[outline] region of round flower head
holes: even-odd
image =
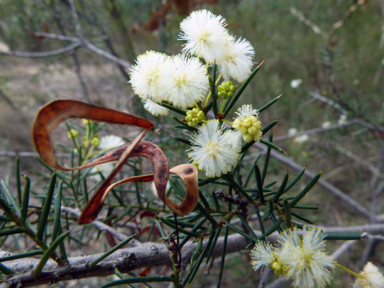
[[[252,250],[250,256],[251,254],[252,261],[251,263],[255,271],[264,266],[267,266],[275,262],[276,258],[276,256],[274,250],[272,246],[269,242],[260,241],[255,244],[255,246]]]
[[[210,120],[199,128],[198,129],[198,133],[194,133],[191,137],[192,147],[189,151],[188,155],[192,159],[194,164],[201,170],[205,171],[207,177],[216,177],[231,171],[232,167],[237,164],[239,155],[237,151],[229,144],[225,135],[219,127],[219,120]]]
[[[120,137],[112,135],[109,135],[101,138],[99,143],[98,148],[102,150],[108,150],[116,148],[125,144],[124,140]]]
[[[156,103],[149,99],[145,99],[147,100],[143,100],[144,106],[145,109],[151,114],[155,116],[161,115],[165,116],[169,115],[169,109],[166,108]]]
[[[149,51],[137,57],[136,64],[132,68],[130,72],[130,82],[135,93],[136,94],[143,99],[147,99],[149,97],[157,101],[164,100],[160,98],[159,87],[159,79],[163,74],[163,70],[167,65],[169,57],[167,55],[153,51]]]
[[[161,79],[161,96],[165,99],[171,102],[175,106],[181,108],[187,108],[195,105],[195,103],[204,99],[209,89],[209,83],[205,68],[197,58],[191,58],[181,55],[177,55],[172,57],[170,65],[164,68],[164,73]]]
[[[183,51],[191,55],[196,55],[203,58],[209,63],[213,63],[216,59],[220,58],[224,47],[226,37],[228,37],[228,31],[225,29],[226,23],[225,19],[220,16],[217,16],[206,10],[193,11],[191,14],[180,23],[181,32],[179,40],[185,40],[188,42],[184,46]]]
[[[303,232],[302,240],[299,236],[296,228],[292,230],[286,230],[280,234],[278,241],[280,246],[278,253],[280,257],[278,263],[282,273],[284,273],[287,278],[294,278],[293,287],[305,287],[309,288],[320,287],[324,287],[329,284],[331,279],[330,272],[334,266],[334,262],[332,258],[323,251],[325,245],[323,232],[319,229],[310,228],[305,226]]]
[[[238,115],[237,119],[242,120],[244,120],[246,116],[247,117],[252,116],[257,116],[258,112],[257,109],[252,109],[252,105],[244,105],[240,108],[239,108],[237,112],[234,113]]]
[[[374,265],[370,262],[368,262],[364,267],[363,271],[359,274],[365,279],[357,278],[354,284],[353,288],[384,288],[384,277],[382,272]]]
[[[233,37],[230,36],[226,38],[226,45],[224,45],[224,50],[220,58],[217,59],[218,69],[219,67],[219,73],[223,73],[223,78],[227,80],[231,78],[241,82],[245,81],[251,73],[251,69],[253,65],[253,58],[255,54],[254,49],[248,40],[239,38],[236,42]]]

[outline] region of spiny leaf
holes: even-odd
[[[228,114],[231,109],[237,101],[241,95],[252,79],[257,73],[260,69],[264,62],[263,60],[252,72],[248,78],[242,85],[235,96],[234,96],[232,101],[226,109],[223,114],[226,115]]]
[[[103,288],[112,287],[126,284],[137,283],[156,282],[172,282],[172,278],[169,276],[155,276],[151,277],[145,277],[129,278],[118,280],[111,282],[100,287]]]
[[[69,231],[64,233],[63,233],[55,239],[55,241],[51,244],[47,250],[43,255],[38,264],[34,270],[34,274],[36,278],[40,277],[42,270],[50,257],[54,252],[58,245],[63,241],[64,241],[65,237],[68,236],[71,231]]]
[[[24,176],[25,180],[25,184],[23,192],[22,207],[21,216],[22,222],[25,222],[27,218],[28,212],[29,201],[30,189],[30,180],[28,176]]]
[[[46,195],[42,212],[40,216],[39,222],[37,230],[37,234],[36,236],[38,240],[42,241],[45,229],[45,228],[48,218],[51,206],[55,187],[56,179],[56,175],[55,171],[52,175]]]
[[[63,182],[61,181],[60,180],[55,198],[54,207],[54,218],[53,229],[51,239],[52,237],[52,242],[56,239],[60,229],[58,228],[61,227],[61,206],[62,194]]]
[[[12,208],[13,210],[20,219],[21,216],[21,211],[19,205],[14,197],[10,191],[8,186],[2,179],[1,181],[1,186],[3,189],[3,190],[5,197],[6,200]]]
[[[19,203],[20,205],[22,201],[21,183],[20,178],[20,162],[19,155],[16,159],[16,184],[17,192]]]
[[[91,268],[114,252],[128,243],[137,235],[133,235],[124,240],[108,251],[89,264],[90,269]]]
[[[279,189],[272,199],[272,201],[277,201],[283,194],[286,191],[285,188],[287,184],[289,176],[289,172],[287,171],[286,175],[285,175],[281,185],[280,185]]]
[[[321,173],[316,174],[308,184],[304,188],[290,203],[290,207],[292,207],[296,205],[309,191],[317,182],[320,178],[322,174],[322,172],[319,172]]]

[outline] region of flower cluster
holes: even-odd
[[[192,110],[188,110],[186,113],[187,117],[186,115],[185,119],[190,127],[194,126],[201,122],[205,117],[204,112],[198,108],[193,108]]]
[[[187,108],[193,106],[197,102],[203,100],[209,89],[209,83],[206,74],[206,70],[202,63],[196,58],[187,57],[182,55],[176,55],[171,57],[161,53],[151,51],[139,56],[131,71],[131,78],[130,82],[136,94],[145,101],[145,108],[151,113],[155,115],[167,115],[165,108],[154,102],[168,101],[178,108]]]
[[[257,114],[257,110],[252,109],[252,105],[244,105],[235,113],[239,115],[238,116],[233,123],[232,127],[240,131],[245,142],[249,142],[253,141],[257,142],[261,139],[262,135],[261,126],[261,122],[256,118]]]
[[[302,239],[298,234],[297,228],[283,231],[279,236],[278,241],[278,245],[274,247],[268,243],[260,242],[256,244],[251,253],[253,267],[256,270],[264,266],[270,265],[271,269],[279,276],[283,275],[287,278],[293,279],[293,287],[305,287],[309,288],[318,287],[324,287],[330,283],[331,278],[330,273],[333,269],[335,265],[334,260],[324,252],[324,235],[320,228],[317,229],[304,226]]]
[[[180,23],[181,32],[179,40],[186,41],[183,46],[183,54],[169,56],[163,53],[148,51],[138,57],[130,72],[130,82],[135,93],[141,98],[145,109],[155,116],[166,116],[173,110],[181,114],[186,113],[185,118],[180,122],[191,127],[198,125],[202,125],[192,137],[192,147],[188,155],[200,170],[204,170],[207,176],[219,176],[224,173],[229,173],[238,161],[242,138],[247,142],[258,141],[262,135],[261,130],[261,124],[256,117],[256,110],[249,111],[245,108],[239,109],[243,115],[231,126],[237,130],[221,128],[224,122],[233,124],[223,118],[226,99],[233,96],[236,88],[230,79],[240,82],[244,81],[249,77],[253,65],[254,49],[247,40],[230,35],[226,27],[226,20],[221,16],[217,16],[206,10],[201,10],[193,12]],[[217,66],[219,75],[214,84],[207,73],[214,62]],[[213,110],[219,112],[214,115],[217,120],[207,120],[207,112],[214,104],[215,106]],[[222,100],[220,113],[215,103],[208,104],[209,99]],[[213,94],[217,85],[217,98]],[[219,86],[218,83],[222,77],[224,81]]]
[[[196,55],[203,58],[208,63],[216,62],[220,72],[226,80],[231,78],[241,82],[247,79],[250,73],[253,64],[254,50],[251,44],[246,40],[240,38],[236,40],[234,36],[230,35],[225,27],[227,25],[225,19],[221,16],[217,16],[206,10],[203,10],[194,12],[180,23],[181,30],[180,39],[187,41],[183,49],[184,52],[191,55]]]
[[[226,99],[233,96],[233,92],[234,92],[236,88],[235,87],[231,81],[226,81],[222,83],[222,84],[218,86],[218,90],[219,92],[217,94],[218,97],[223,97],[223,99]]]

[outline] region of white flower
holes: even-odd
[[[216,177],[231,171],[232,167],[237,164],[239,155],[227,141],[226,137],[219,128],[219,120],[210,120],[199,128],[198,127],[199,132],[192,134],[191,139],[193,145],[188,154],[190,158],[192,158],[193,162],[200,170],[204,170],[207,177]]]
[[[297,134],[298,132],[296,128],[290,128],[288,131],[288,135],[292,136],[293,135]]]
[[[226,28],[225,30],[226,23],[225,19],[220,16],[217,16],[206,10],[193,11],[191,14],[180,23],[181,32],[179,36],[179,40],[184,40],[188,41],[183,46],[183,51],[191,55],[196,55],[203,58],[209,63],[213,63],[216,59],[220,58],[224,48],[225,40],[228,35]]]
[[[99,173],[99,172],[104,176],[102,177],[107,178],[114,168],[114,166],[117,161],[111,161],[113,162],[109,162],[102,164],[94,166],[90,171],[90,174],[95,174],[88,177],[93,179],[97,182],[101,181],[102,179],[102,178]]]
[[[302,134],[304,135],[301,135],[297,137],[294,138],[294,142],[295,141],[298,143],[303,143],[308,141],[309,140],[309,136],[306,134]]]
[[[222,135],[224,135],[227,142],[229,144],[237,151],[240,152],[241,148],[242,138],[242,134],[240,131],[236,130],[237,131],[232,130],[228,130]]]
[[[150,97],[154,100],[159,101],[159,102],[163,100],[160,96],[159,83],[159,79],[163,74],[163,70],[168,64],[169,56],[164,54],[153,51],[149,51],[137,57],[136,64],[132,68],[130,72],[131,77],[130,82],[134,91],[137,95],[143,99]]]
[[[363,271],[359,274],[365,278],[363,279],[357,278],[354,284],[353,288],[384,288],[384,277],[382,272],[374,265],[370,262],[368,262],[364,267]]]
[[[232,36],[228,36],[226,45],[224,45],[224,50],[220,58],[217,59],[217,61],[219,72],[223,74],[223,78],[227,80],[231,78],[241,82],[245,81],[251,73],[251,69],[253,65],[253,58],[255,54],[254,49],[248,40],[239,38],[236,42]]]
[[[346,123],[347,121],[347,116],[344,114],[342,114],[339,119],[338,121],[338,125],[342,125]]]
[[[120,137],[112,135],[110,135],[102,137],[99,143],[98,148],[102,150],[108,150],[113,149],[125,144],[124,140]]]
[[[254,270],[256,271],[263,266],[267,266],[271,264],[276,261],[276,256],[274,252],[274,248],[272,246],[269,242],[260,241],[255,244],[255,245],[250,254],[252,259],[251,263],[253,267]]]
[[[249,105],[244,105],[240,108],[239,108],[237,112],[234,113],[238,115],[237,119],[242,120],[250,116],[257,116],[258,112],[256,109],[252,109],[252,105],[251,104]]]
[[[293,79],[290,84],[293,89],[295,89],[299,87],[302,83],[302,79]]]
[[[325,121],[327,122],[322,123],[322,128],[326,128],[324,129],[331,127],[331,122],[329,121]]]
[[[320,287],[324,287],[329,284],[331,279],[330,272],[334,267],[334,260],[323,251],[325,246],[324,235],[320,228],[316,229],[305,226],[304,225],[302,241],[299,236],[296,228],[292,230],[286,230],[281,233],[278,239],[280,247],[276,250],[279,256],[278,266],[287,278],[294,278],[293,287],[304,287],[309,288]]]
[[[195,105],[195,103],[204,99],[209,89],[209,83],[205,68],[197,58],[191,58],[181,55],[172,56],[171,64],[165,67],[163,76],[161,78],[161,96],[165,99],[171,102],[175,106],[181,108],[187,108]]]
[[[145,99],[147,100],[143,100],[144,106],[145,109],[151,114],[155,116],[161,115],[165,116],[169,115],[169,109],[166,108],[156,103],[149,99]]]

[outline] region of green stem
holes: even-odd
[[[233,124],[233,122],[231,122],[225,119],[221,119],[221,121],[226,123],[232,126]]]
[[[225,106],[225,102],[223,98],[222,104],[220,109],[220,113],[221,115],[223,111]]]
[[[336,262],[335,264],[340,268],[355,276],[356,277],[361,278],[359,279],[364,279],[364,277],[362,275],[358,274],[355,272]]]
[[[221,73],[217,79],[215,83],[215,85],[217,85],[223,74]]]
[[[211,93],[210,91],[207,97],[205,102],[204,107],[207,107],[207,105],[211,95]]]

